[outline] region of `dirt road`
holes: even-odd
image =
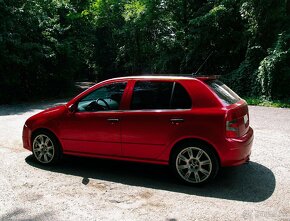
[[[255,131],[255,138],[251,160],[249,164],[234,168],[229,168],[222,170],[214,182],[202,188],[189,187],[177,183],[167,167],[93,159],[86,159],[71,157],[65,158],[61,164],[55,167],[42,167],[35,163],[28,151],[22,148],[21,137],[22,126],[27,118],[43,109],[64,102],[60,101],[6,106],[0,106],[0,220],[172,220],[290,220],[290,109],[280,109],[260,107],[250,107],[250,122]]]

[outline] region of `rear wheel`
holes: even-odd
[[[50,165],[55,163],[59,161],[60,159],[61,153],[60,146],[55,136],[50,133],[44,132],[38,132],[33,138],[33,148],[32,146],[33,155],[38,162],[42,164]]]
[[[180,145],[173,153],[171,160],[171,166],[176,176],[182,181],[188,184],[197,185],[203,184],[213,179],[216,175],[219,169],[219,165],[218,160],[216,156],[212,150],[207,146],[203,144],[187,143],[186,144]]]

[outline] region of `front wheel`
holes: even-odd
[[[42,164],[46,164],[48,165],[53,164],[59,161],[61,153],[60,150],[60,146],[57,140],[52,134],[45,132],[40,132],[33,137],[33,148],[32,146],[33,155],[38,162]]]
[[[219,164],[216,156],[212,150],[208,146],[201,144],[188,143],[178,147],[173,153],[171,160],[171,166],[176,176],[182,181],[188,184],[197,185],[203,184],[213,179],[216,175],[219,169]]]

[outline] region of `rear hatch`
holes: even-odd
[[[223,104],[227,112],[226,115],[225,125],[226,135],[229,138],[237,138],[241,137],[247,133],[249,129],[249,119],[248,106],[246,102],[242,99],[233,91],[223,83],[220,81],[215,79],[213,80],[209,80],[205,82],[217,96]]]

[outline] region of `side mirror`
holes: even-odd
[[[77,110],[77,104],[75,103],[73,104],[71,104],[68,108],[69,112],[71,113],[75,113]]]

